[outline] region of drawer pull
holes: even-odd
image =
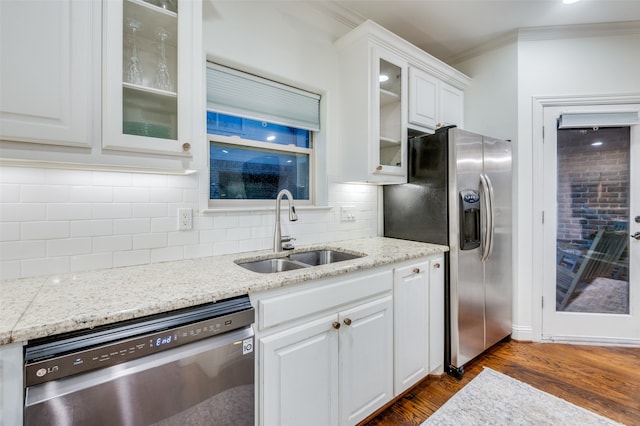
[[[414,268],[412,272],[415,274],[419,274],[421,272],[420,268]]]
[[[349,318],[345,318],[344,321],[343,321],[345,325],[350,326],[352,322],[353,321]]]
[[[440,263],[435,263],[434,266],[435,269],[439,269],[441,267]]]
[[[335,329],[339,329],[341,326],[341,324],[339,322],[335,321],[332,323],[332,327]]]

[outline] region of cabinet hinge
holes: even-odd
[[[544,308],[544,297],[541,297],[541,307]]]
[[[543,225],[544,223],[544,218],[545,220],[544,215],[544,211],[542,211],[541,217],[541,221]]]
[[[544,143],[545,132],[545,128],[543,125],[542,127],[542,142]]]

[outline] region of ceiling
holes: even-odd
[[[637,21],[640,25],[640,0],[582,0],[576,4],[564,5],[561,0],[417,0],[413,1],[397,0],[337,0],[332,3],[337,9],[341,9],[354,21],[370,19],[443,61],[448,62],[456,56],[489,42],[506,36],[517,29],[525,28]]]

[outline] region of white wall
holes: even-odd
[[[539,339],[541,330],[541,304],[539,298],[541,282],[533,282],[534,271],[542,268],[541,257],[533,252],[533,241],[541,229],[539,213],[542,206],[534,205],[533,195],[534,181],[534,144],[541,141],[533,141],[533,101],[535,97],[552,96],[592,96],[640,93],[640,27],[624,26],[622,31],[601,26],[591,29],[581,27],[539,31],[521,31],[516,42],[486,51],[455,65],[473,79],[472,87],[465,94],[466,101],[465,120],[468,129],[514,140],[515,156],[514,173],[514,244],[515,278],[514,337],[522,340]],[[518,93],[512,93],[514,82]]]
[[[186,176],[36,168],[0,167],[0,279],[56,274],[265,249],[271,248],[274,218],[273,211],[201,213],[208,193],[207,146],[203,140],[194,152],[199,174]],[[204,43],[208,57],[221,63],[319,93],[322,97],[322,130],[317,141],[320,158],[317,168],[328,172],[320,174],[318,200],[334,209],[298,209],[299,221],[292,223],[283,218],[283,233],[295,236],[297,245],[375,236],[377,232],[377,187],[339,184],[337,161],[335,102],[337,68],[332,36],[313,21],[314,16],[299,11],[294,4],[283,2],[280,7],[259,2],[213,2],[205,0],[204,17]],[[194,211],[194,230],[176,231],[178,207],[191,207]],[[357,220],[353,222],[340,222],[339,205],[356,206]]]

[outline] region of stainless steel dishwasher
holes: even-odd
[[[182,425],[254,425],[254,311],[247,296],[153,316],[32,342],[25,348],[25,396],[24,425]]]

